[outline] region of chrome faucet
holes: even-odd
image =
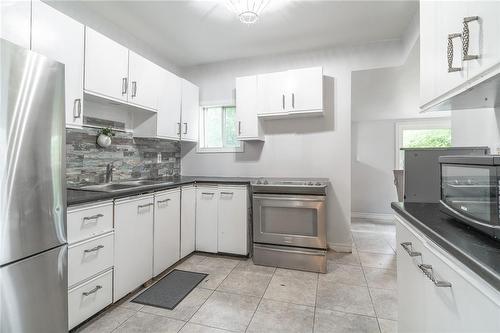
[[[105,182],[108,183],[112,182],[113,181],[113,177],[114,165],[112,161],[111,163],[107,164],[106,167],[106,178]]]

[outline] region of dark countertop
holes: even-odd
[[[436,203],[398,203],[394,202],[390,205],[394,210],[430,239],[452,255],[470,269],[476,273],[495,288],[500,291],[500,241],[496,241],[490,237],[475,230],[447,215],[440,211],[440,204]]]

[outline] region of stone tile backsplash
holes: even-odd
[[[99,130],[92,128],[74,129],[66,128],[66,179],[69,185],[75,185],[91,183],[101,183],[105,181],[106,165],[114,162],[113,180],[120,180],[138,178],[147,178],[163,176],[180,176],[180,161],[181,155],[179,142],[170,140],[143,138],[134,138],[132,133],[116,132],[111,147],[103,148],[97,145],[96,140]],[[161,153],[161,162],[158,164],[158,153]]]

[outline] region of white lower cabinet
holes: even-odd
[[[197,186],[196,205],[196,251],[217,253],[217,243],[218,233],[217,229],[218,221],[218,189],[216,185],[214,186],[205,185],[201,186]]]
[[[398,253],[397,257],[398,291],[399,306],[398,311],[398,332],[500,332],[500,293],[471,271],[412,227],[409,222],[398,216],[396,220],[397,226]],[[429,276],[433,276],[434,281],[422,272],[427,269]],[[416,252],[411,257],[410,252]],[[423,264],[427,266],[418,266]]]
[[[193,185],[181,186],[181,221],[180,254],[181,258],[183,258],[195,251],[195,240],[196,218],[196,188]]]
[[[220,186],[218,192],[218,224],[217,229],[218,233],[217,246],[217,251],[223,253],[228,253],[240,255],[248,255],[248,195],[246,186]]]
[[[153,275],[157,276],[180,259],[180,189],[178,188],[155,194],[154,236]]]
[[[104,273],[68,291],[68,305],[69,329],[71,329],[107,306],[112,303],[113,295],[113,270],[111,269]]]
[[[123,297],[153,277],[153,232],[154,210],[154,195],[144,195],[140,196],[122,199],[115,201],[115,258],[114,263],[115,267],[114,282],[114,302]]]

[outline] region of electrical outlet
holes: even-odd
[[[161,163],[162,161],[162,155],[159,151],[157,154],[157,163]]]

